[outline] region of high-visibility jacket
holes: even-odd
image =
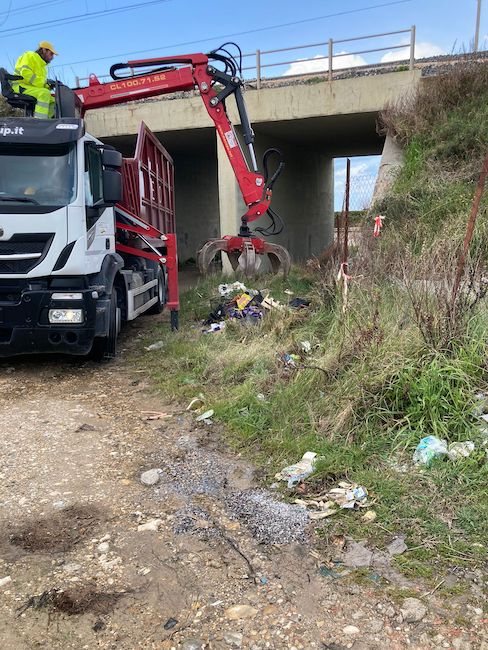
[[[15,67],[14,74],[22,76],[26,86],[34,86],[40,88],[47,88],[46,82],[47,78],[47,65],[46,63],[37,52],[27,51],[20,56],[17,61]],[[21,81],[19,85],[23,85]],[[20,82],[14,82],[17,84]]]
[[[51,117],[54,113],[54,100],[51,95],[50,89],[46,82],[47,78],[47,65],[37,52],[27,51],[20,56],[17,61],[15,67],[14,74],[22,76],[23,80],[16,81],[12,83],[12,89],[16,92],[20,92],[35,97],[37,101],[34,114],[35,118],[46,118]]]

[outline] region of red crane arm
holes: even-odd
[[[162,68],[128,77],[118,78],[101,84],[95,75],[90,75],[89,87],[74,89],[83,104],[82,113],[95,108],[105,107],[130,101],[181,91],[197,89],[210,117],[214,123],[235,175],[243,197],[248,209],[242,220],[247,223],[257,219],[266,212],[270,205],[272,190],[266,186],[266,181],[263,175],[250,170],[225,109],[224,99],[231,94],[235,94],[238,107],[245,133],[249,134],[246,138],[246,145],[251,141],[250,150],[254,158],[252,146],[253,136],[245,110],[240,88],[242,82],[237,78],[233,78],[210,65],[208,57],[202,53],[132,61],[112,66],[111,71],[113,77],[119,69],[153,68],[162,66]]]

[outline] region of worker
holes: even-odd
[[[15,81],[12,85],[13,91],[32,96],[37,100],[35,106],[34,117],[41,119],[49,118],[54,116],[55,100],[51,94],[51,88],[55,83],[47,79],[47,67],[57,53],[51,43],[47,41],[41,41],[38,48],[35,52],[31,51],[27,51],[20,56],[16,62],[14,74],[22,76],[23,80]]]

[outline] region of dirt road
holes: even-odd
[[[62,359],[33,359],[2,362],[0,368],[0,646],[10,650],[87,648],[227,649],[380,648],[488,648],[483,639],[483,618],[475,585],[466,597],[446,603],[434,594],[421,598],[426,607],[415,615],[406,613],[403,597],[422,587],[406,583],[409,592],[402,595],[403,580],[363,572],[360,584],[354,574],[337,576],[323,565],[328,550],[315,539],[302,510],[284,504],[258,484],[252,467],[224,447],[216,425],[196,424],[194,416],[156,394],[145,374],[143,364],[136,365],[123,354],[113,363],[103,366]],[[145,321],[124,334],[123,347],[143,349],[139,336]],[[157,484],[142,485],[140,475],[150,469]]]

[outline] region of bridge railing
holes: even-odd
[[[270,69],[282,68],[296,64],[303,64],[312,63],[314,68],[317,64],[316,74],[326,74],[329,81],[333,80],[334,70],[342,70],[358,66],[340,65],[340,58],[345,57],[359,56],[365,54],[388,52],[408,48],[409,69],[413,70],[415,62],[415,51],[416,27],[413,26],[409,29],[400,30],[358,37],[341,39],[332,39],[322,42],[272,50],[256,50],[256,52],[243,54],[243,58],[247,59],[253,57],[256,61],[251,65],[243,68],[243,72],[252,71],[256,74],[250,75],[256,80],[258,90],[261,86],[261,82],[265,79],[270,77],[265,73]],[[337,52],[335,48],[339,45],[361,41],[377,39],[396,35],[409,34],[409,44],[382,46],[348,52]],[[317,48],[325,48],[324,53],[305,58],[286,58],[286,60],[276,60],[276,56],[286,53],[313,49],[317,52]],[[280,76],[298,76],[302,74],[314,74],[314,69],[309,71],[293,73],[285,70]],[[371,62],[364,65],[372,65]]]
[[[350,38],[338,39],[331,38],[326,41],[310,44],[303,44],[290,47],[271,50],[257,50],[253,52],[243,54],[243,60],[252,59],[252,64],[243,67],[244,78],[249,81],[256,80],[257,89],[261,88],[262,81],[268,78],[274,78],[284,76],[317,75],[324,74],[329,81],[333,81],[334,71],[339,70],[343,71],[357,66],[341,65],[341,58],[404,49],[408,48],[409,69],[413,70],[415,63],[415,52],[416,26],[408,29]],[[360,41],[381,39],[387,37],[409,34],[408,44],[382,46],[348,52],[337,52],[335,48],[339,45]],[[278,60],[283,54],[313,49],[317,52],[317,48],[323,48],[324,55],[319,53],[307,58],[291,58],[285,55],[285,60]],[[290,72],[283,69],[287,66],[300,65],[310,63],[318,69],[302,72]],[[88,82],[89,78],[75,76],[76,86],[81,87]],[[102,75],[97,78],[102,81],[112,79],[107,75]],[[364,63],[363,65],[373,65],[380,61]],[[267,75],[268,69],[272,74]],[[133,68],[130,73],[134,75]]]

